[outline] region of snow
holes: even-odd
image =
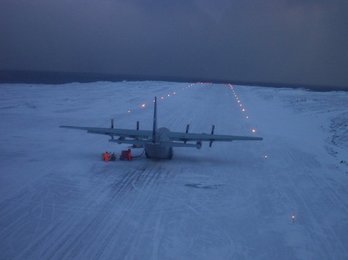
[[[348,259],[348,142],[347,138],[348,120],[348,92],[312,92],[300,89],[282,89],[226,85],[155,82],[97,82],[53,85],[1,84],[0,90],[0,259],[271,259]],[[184,131],[189,122],[191,132],[210,132],[211,125],[216,125],[215,134],[255,135],[264,137],[263,142],[214,143],[211,149],[206,143],[201,150],[177,148],[172,161],[153,161],[142,158],[132,161],[101,162],[101,153],[107,150],[118,153],[127,146],[108,143],[108,137],[59,128],[58,125],[73,125],[109,127],[111,118],[115,118],[115,127],[134,128],[139,119],[141,129],[152,129],[152,103],[154,95],[158,97],[158,125],[167,127],[174,131]]]

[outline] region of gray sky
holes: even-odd
[[[291,84],[305,84],[348,87],[348,0],[223,0],[219,1],[197,0],[30,0],[0,0],[0,70],[39,70],[144,75],[151,75],[208,79],[268,82]]]

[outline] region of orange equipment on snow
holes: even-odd
[[[111,157],[111,154],[108,152],[106,152],[102,154],[102,157],[103,161],[110,161]]]

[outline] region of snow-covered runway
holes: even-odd
[[[301,90],[248,87],[225,85],[154,82],[100,82],[85,84],[75,83],[55,86],[41,85],[0,85],[0,259],[256,259],[346,259],[348,255],[348,142],[347,138],[348,110],[348,94],[344,92],[317,93]],[[127,146],[109,143],[108,138],[59,128],[59,124],[107,127],[113,117],[118,128],[134,128],[139,119],[141,129],[152,129],[152,102],[154,95],[158,97],[158,125],[167,127],[174,131],[183,131],[189,122],[192,132],[210,132],[211,125],[216,124],[216,134],[253,135],[265,137],[263,142],[214,143],[212,149],[205,144],[201,150],[177,148],[172,161],[153,161],[142,158],[132,161],[101,162],[101,153],[106,150],[118,153]]]

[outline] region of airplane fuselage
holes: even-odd
[[[144,145],[145,153],[145,154],[147,158],[156,159],[172,159],[173,155],[173,147],[168,143],[170,143],[170,139],[168,135],[170,131],[169,129],[162,127],[157,130],[155,136],[155,140]]]

